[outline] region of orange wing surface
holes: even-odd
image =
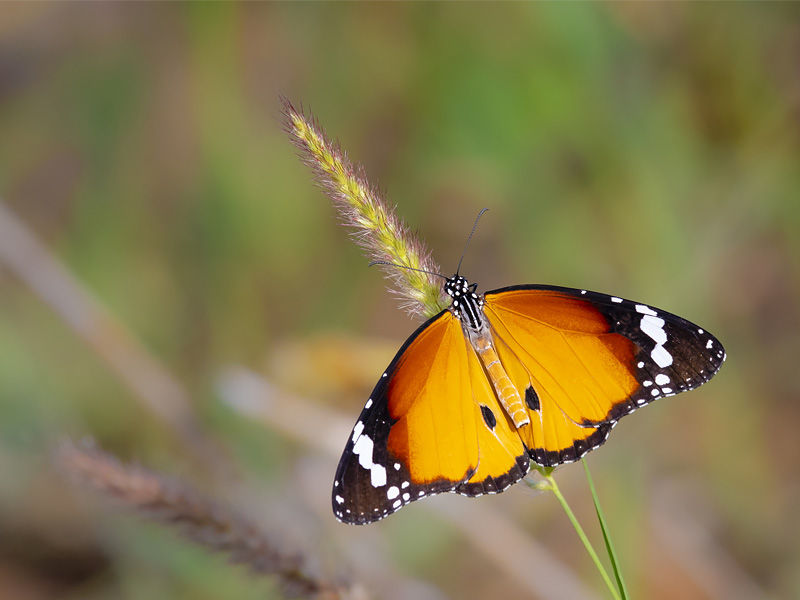
[[[515,429],[501,408],[474,352],[463,333],[461,323],[448,311],[444,311],[420,327],[403,346],[379,381],[353,429],[336,473],[332,497],[334,513],[340,520],[351,523],[366,523],[380,519],[410,502],[431,494],[452,491],[472,496],[503,490],[528,472],[528,453]]]
[[[484,312],[490,324],[501,361],[528,408],[530,423],[518,430],[534,461],[545,467],[573,461],[604,442],[610,430],[619,418],[654,399],[697,387],[713,375],[724,360],[724,351],[716,339],[699,327],[665,311],[619,298],[582,290],[549,286],[518,286],[485,293]]]

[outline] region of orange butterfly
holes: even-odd
[[[531,461],[546,468],[575,461],[604,443],[617,420],[651,401],[698,387],[716,373],[727,356],[720,342],[704,329],[668,312],[614,296],[582,290],[543,285],[519,285],[477,294],[476,286],[457,274],[445,280],[444,290],[452,299],[451,306],[421,325],[403,345],[376,385],[352,432],[338,466],[332,492],[333,513],[341,521],[358,525],[374,522],[423,497],[447,491],[472,496],[502,492],[527,474]]]

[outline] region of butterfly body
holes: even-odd
[[[464,277],[456,275],[446,280],[444,290],[453,299],[450,309],[453,314],[461,323],[465,335],[469,340],[472,347],[479,357],[496,393],[497,397],[507,414],[518,428],[529,423],[529,418],[523,406],[519,393],[510,380],[498,356],[488,321],[483,311],[484,299],[476,293],[477,284],[469,284]],[[494,417],[485,409],[481,409],[485,421]]]
[[[668,312],[613,296],[574,289],[540,285],[515,286],[478,294],[476,285],[457,275],[446,279],[444,290],[452,299],[451,306],[423,324],[408,339],[379,380],[353,430],[337,469],[332,495],[334,515],[343,522],[361,524],[378,520],[419,498],[446,491],[472,496],[501,492],[526,475],[532,462],[547,468],[574,461],[603,443],[619,418],[660,397],[691,389],[710,379],[726,357],[720,342],[701,328]]]

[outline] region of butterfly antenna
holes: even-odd
[[[483,214],[489,210],[488,208],[483,208],[478,214],[475,220],[471,231],[466,242],[459,261],[456,273],[458,275],[460,271],[460,268],[468,246],[474,234],[477,227],[479,221]]]
[[[429,274],[440,277],[446,280],[447,277],[439,273],[434,272],[418,268],[416,268],[396,263],[385,261],[376,260],[370,262],[368,266],[383,265],[393,266],[404,269],[416,271]]]

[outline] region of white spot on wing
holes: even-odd
[[[636,305],[636,310],[644,315],[641,320],[640,327],[641,331],[650,337],[656,343],[651,353],[651,357],[659,367],[664,368],[672,364],[673,360],[672,355],[663,347],[667,340],[667,335],[664,328],[665,320],[655,316],[656,313],[651,309],[643,305]]]
[[[335,498],[336,502],[340,504],[341,504],[344,502],[344,498],[338,495],[336,495]]]
[[[391,486],[387,491],[387,499],[392,500],[398,497],[400,492],[397,486]]]
[[[667,336],[665,330],[663,329],[664,321],[663,319],[648,314],[643,317],[639,328],[659,345],[663,345],[667,340]]]
[[[369,399],[365,405],[364,409],[369,409],[372,405],[373,404],[372,399]]]
[[[352,441],[355,442],[359,437],[364,428],[364,424],[362,421],[358,421],[355,426],[352,433]]]
[[[636,311],[640,313],[646,315],[655,316],[658,314],[649,307],[645,305],[641,304],[636,304],[635,307]]]
[[[359,456],[359,464],[366,469],[371,469],[373,465],[372,460],[373,446],[373,442],[369,436],[365,435],[361,435],[356,442],[353,448],[354,453]]]
[[[373,453],[374,445],[372,440],[368,435],[362,434],[357,439],[353,447],[353,453],[358,456],[360,465],[365,469],[370,471],[371,483],[372,487],[381,487],[386,484],[386,470],[384,466],[373,462]],[[359,431],[363,430],[363,423],[359,422],[356,427]]]
[[[387,481],[386,470],[382,465],[377,464],[373,464],[371,471],[371,485],[374,487],[381,487],[385,485]]]
[[[708,349],[712,348],[713,344],[713,340],[709,339],[707,342],[706,347],[706,349]]]
[[[661,345],[656,345],[651,353],[651,357],[656,363],[659,367],[664,368],[671,365],[673,361],[672,355]]]
[[[655,376],[655,383],[660,386],[662,386],[670,382],[670,377],[662,373],[659,374]]]
[[[612,297],[610,298],[613,303],[620,303],[623,301],[622,298],[616,297]]]

